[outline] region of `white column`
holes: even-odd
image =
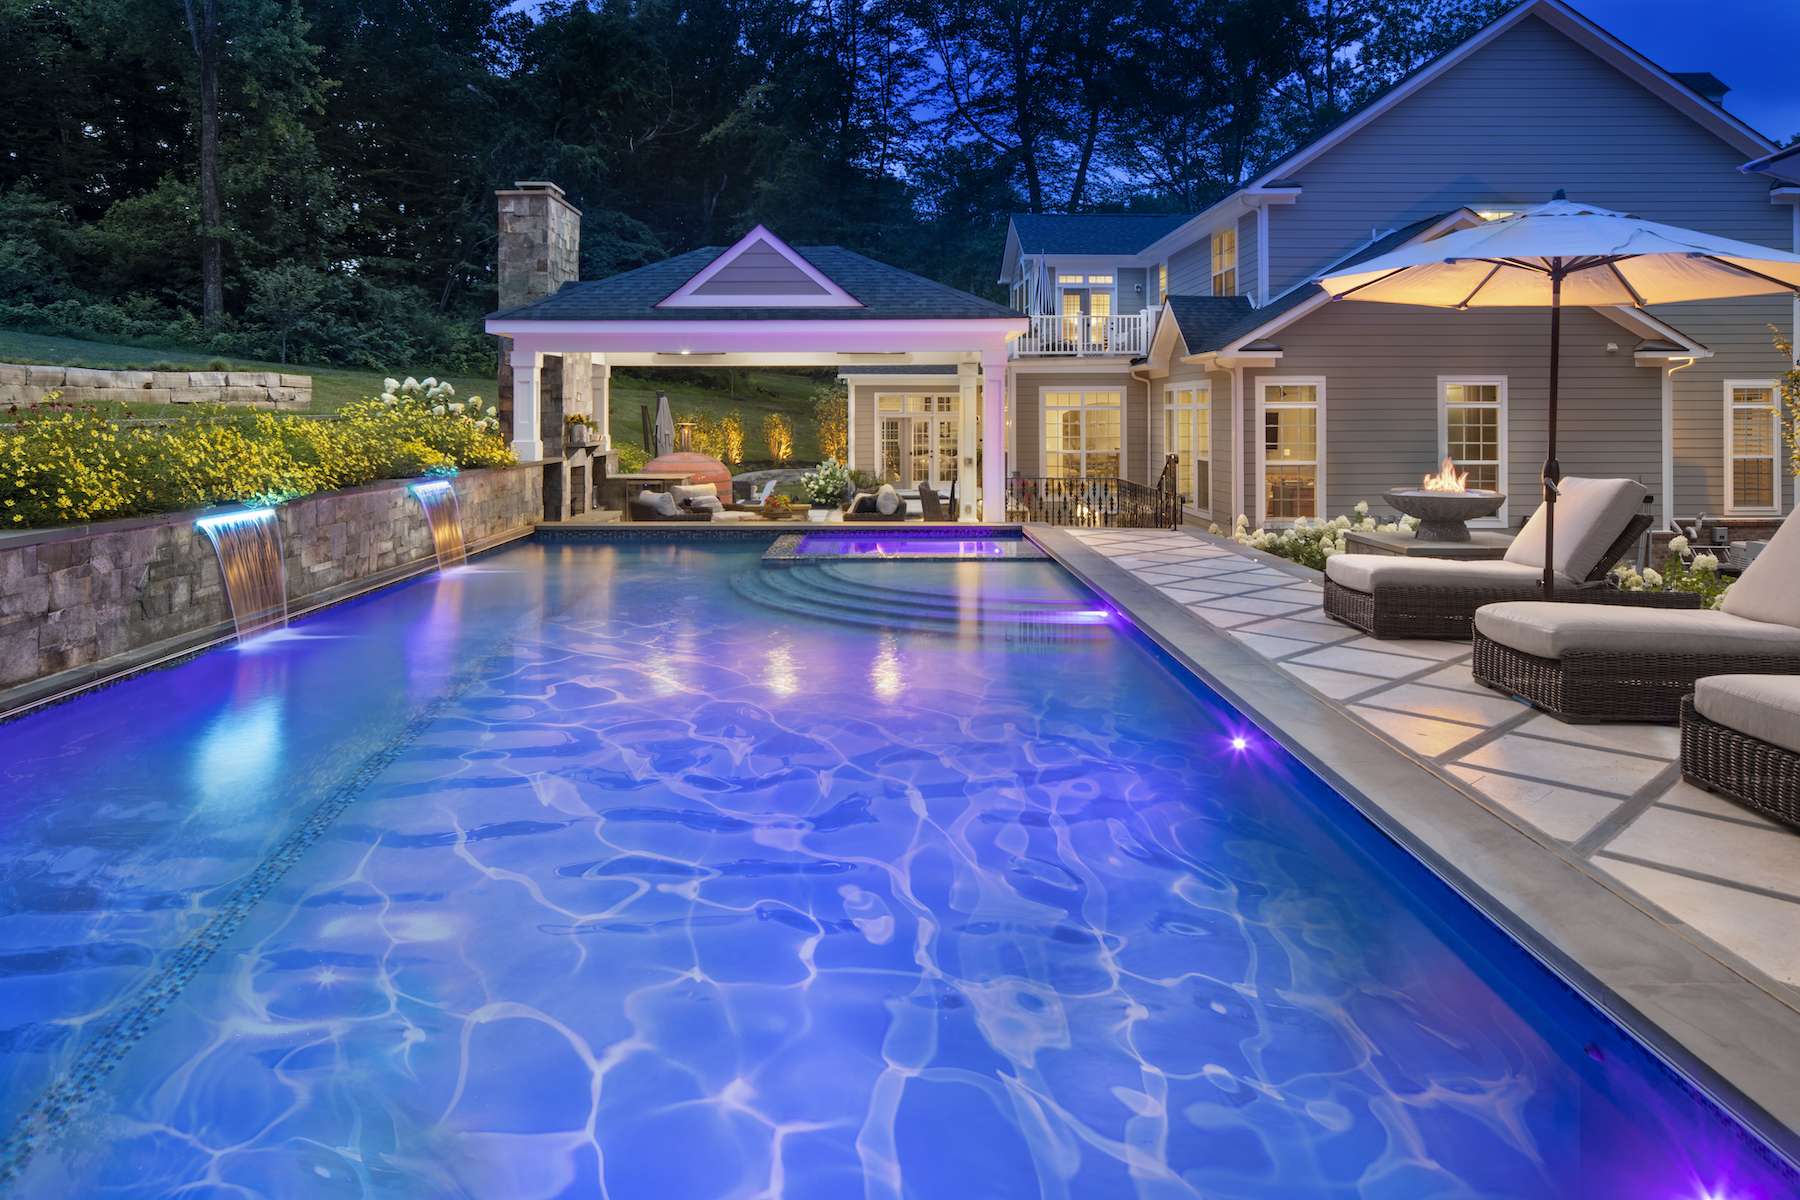
[[[979,519],[977,504],[977,427],[979,366],[972,361],[958,364],[959,401],[958,464],[958,520],[971,522]]]
[[[611,366],[602,355],[596,354],[592,356],[591,379],[591,391],[594,407],[594,416],[598,427],[597,444],[602,452],[609,451],[611,447],[610,428],[610,384]]]
[[[540,355],[536,352],[523,352],[515,344],[512,356],[513,394],[513,452],[522,463],[544,459],[544,450],[540,425],[539,368]]]
[[[1008,360],[1003,353],[983,356],[982,493],[982,520],[992,523],[1003,521],[1005,517],[1005,485],[1008,465],[1006,455],[1007,434],[1006,427]]]

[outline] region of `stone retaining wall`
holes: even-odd
[[[140,403],[213,404],[266,407],[297,407],[310,405],[312,398],[311,376],[269,372],[207,371],[183,372],[105,370],[59,366],[0,364],[0,403],[36,403],[55,390],[63,400],[71,402],[127,401]]]
[[[0,536],[0,712],[221,636],[230,630],[229,608],[215,554],[194,523],[200,513],[191,512]],[[434,560],[434,546],[420,506],[407,490],[409,481],[386,481],[287,502],[280,511],[290,609],[296,610],[327,602],[419,569]],[[454,478],[466,540],[472,548],[526,532],[542,514],[542,467],[533,465],[466,472]]]

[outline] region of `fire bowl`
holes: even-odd
[[[1469,542],[1472,538],[1464,522],[1490,516],[1498,511],[1507,497],[1497,491],[1475,490],[1452,492],[1412,488],[1391,490],[1384,495],[1387,503],[1404,514],[1415,517],[1420,521],[1414,535],[1420,541]]]

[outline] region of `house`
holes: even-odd
[[[527,182],[499,194],[501,308],[487,328],[507,340],[499,391],[521,458],[555,457],[565,412],[595,412],[608,445],[606,386],[613,365],[831,365],[848,384],[850,465],[901,484],[957,485],[959,516],[990,521],[1021,513],[1007,495],[1042,495],[1071,477],[1154,483],[1172,455],[1187,510],[1225,526],[1240,512],[1259,525],[1335,515],[1419,479],[1450,454],[1477,484],[1516,496],[1495,519],[1516,526],[1534,507],[1545,446],[1547,316],[1542,310],[1455,310],[1330,302],[1314,280],[1391,250],[1542,203],[1562,189],[1575,200],[1761,245],[1800,251],[1800,152],[1779,149],[1720,105],[1726,85],[1708,73],[1669,73],[1557,0],[1527,0],[1202,212],[1172,215],[1020,214],[1010,222],[999,269],[1009,308],[834,246],[791,247],[768,229],[602,280],[575,280],[580,215],[551,183]],[[1704,512],[1748,525],[1779,518],[1796,499],[1779,432],[1778,378],[1789,365],[1772,343],[1771,327],[1791,339],[1800,325],[1800,301],[1765,297],[1679,305],[1564,310],[1559,458],[1566,473],[1637,477],[1655,494],[1663,522]]]
[[[1010,222],[999,277],[1029,325],[1010,347],[1006,436],[1008,474],[1028,476],[1115,475],[1150,483],[1174,453],[1188,510],[1225,526],[1240,512],[1257,524],[1333,515],[1418,479],[1450,453],[1478,484],[1519,496],[1497,518],[1517,525],[1534,507],[1545,436],[1547,315],[1540,310],[1450,310],[1329,302],[1313,280],[1356,261],[1548,200],[1559,189],[1584,202],[1775,248],[1800,250],[1800,154],[1780,150],[1719,105],[1725,86],[1708,74],[1670,74],[1557,0],[1528,0],[1206,210],[1181,216],[1019,215]],[[1651,488],[1664,519],[1698,513],[1767,520],[1795,502],[1779,433],[1776,379],[1789,365],[1771,344],[1771,325],[1791,339],[1800,320],[1800,300],[1757,298],[1660,307],[1568,310],[1564,322],[1560,456],[1567,473],[1637,477]],[[896,366],[842,371],[851,391],[852,465],[890,478],[938,483],[957,455],[944,374]]]

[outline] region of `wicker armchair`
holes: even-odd
[[[1729,685],[1731,677],[1715,678],[1702,681],[1696,694],[1684,697],[1680,709],[1682,778],[1698,787],[1725,797],[1771,819],[1800,829],[1800,753],[1703,715],[1699,707],[1709,698],[1704,691],[1713,684]],[[1774,711],[1768,716],[1794,727],[1791,711]],[[1800,687],[1800,681],[1784,681],[1783,687]]]

